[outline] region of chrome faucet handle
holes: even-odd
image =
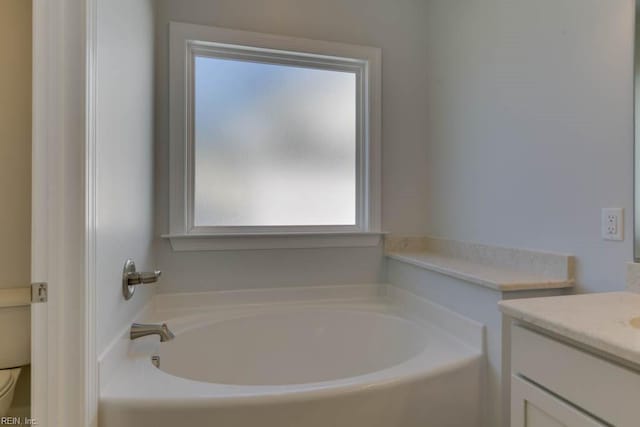
[[[146,284],[153,283],[157,282],[162,273],[160,270],[156,270],[153,272],[131,272],[127,274],[128,285],[132,286],[142,284]]]
[[[136,285],[154,283],[158,281],[162,273],[158,270],[151,272],[137,272],[134,260],[128,259],[125,263],[122,275],[122,292],[125,300],[130,300],[134,293]]]

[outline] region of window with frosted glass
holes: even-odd
[[[193,66],[193,105],[194,135],[193,221],[195,227],[282,226],[322,226],[353,225],[357,224],[357,76],[355,72],[206,56],[195,56]]]

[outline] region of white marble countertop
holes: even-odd
[[[610,293],[600,293],[500,301],[499,305],[502,312],[511,317],[549,331],[595,349],[612,355],[640,366],[640,319],[635,320],[633,327],[631,320],[640,317],[640,294],[628,292],[612,292]]]
[[[499,267],[436,253],[422,252],[387,252],[386,257],[393,259],[473,283],[502,292],[530,290],[567,288],[574,286],[574,282],[571,278],[562,279],[552,278],[539,274],[517,271],[503,267]]]
[[[406,236],[386,235],[385,240],[385,254],[388,258],[486,287],[502,292],[547,289],[567,288],[574,285],[574,259],[572,255],[503,247],[484,244],[423,236]]]

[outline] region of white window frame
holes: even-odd
[[[190,24],[170,22],[170,76],[169,80],[170,100],[170,191],[169,234],[162,236],[170,239],[174,250],[258,249],[296,247],[373,246],[379,244],[381,229],[380,197],[381,189],[380,141],[381,131],[381,51],[377,48],[272,35]],[[355,73],[358,86],[356,180],[356,225],[314,226],[250,226],[230,227],[194,226],[194,136],[193,103],[194,59],[196,57],[208,56],[218,58],[251,59],[269,63],[310,66],[320,69],[347,71]]]

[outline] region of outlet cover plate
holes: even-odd
[[[602,239],[605,240],[622,241],[624,238],[624,215],[623,208],[602,208],[601,225],[601,231]]]

